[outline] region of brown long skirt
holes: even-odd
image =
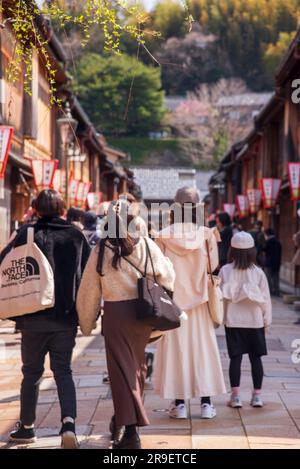
[[[103,328],[103,332],[105,340],[107,363],[111,386],[113,403],[117,425],[130,425],[145,426],[150,424],[146,414],[143,404],[143,392],[147,369],[145,359],[145,348],[148,342],[151,332],[151,327],[145,325],[136,319],[136,300],[129,300],[117,302],[105,302],[104,307]]]

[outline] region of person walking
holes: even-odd
[[[155,273],[159,283],[169,290],[173,290],[175,273],[171,263],[162,253],[157,245],[150,239],[134,236],[127,230],[133,220],[133,216],[128,216],[126,221],[117,213],[118,207],[115,211],[110,211],[105,229],[108,234],[92,252],[82,279],[77,298],[77,305],[81,330],[85,335],[89,335],[93,329],[99,313],[102,297],[104,301],[104,313],[102,324],[106,350],[107,362],[113,401],[114,413],[110,426],[114,449],[139,449],[141,445],[137,431],[137,427],[149,425],[149,421],[145,411],[142,398],[147,369],[145,354],[145,349],[153,329],[137,319],[137,300],[138,296],[137,281],[143,274],[153,279],[153,271],[147,255],[147,244],[152,259]],[[109,225],[115,227],[110,234]],[[120,432],[125,426],[125,433]]]
[[[218,253],[217,238],[218,232],[197,224],[197,211],[200,198],[197,189],[187,187],[178,190],[175,199],[175,206],[171,213],[171,226],[161,231],[156,240],[162,251],[173,263],[176,275],[174,290],[174,301],[186,312],[187,320],[183,321],[180,328],[166,333],[158,344],[155,361],[154,376],[155,391],[165,399],[172,400],[169,410],[169,418],[184,419],[188,417],[186,401],[195,398],[201,398],[201,418],[210,419],[216,417],[216,411],[210,397],[226,392],[214,325],[208,309],[208,271],[209,267],[208,252],[209,252],[213,272],[218,266]],[[176,222],[176,212],[182,213],[182,221]]]
[[[248,353],[251,365],[253,384],[253,391],[251,401],[253,407],[264,407],[261,395],[264,371],[261,357],[267,354],[265,335],[265,329],[271,325],[272,317],[272,307],[267,278],[263,270],[255,265],[256,257],[256,251],[253,237],[244,231],[233,236],[229,256],[231,262],[222,268],[219,275],[221,280],[221,288],[223,293],[225,308],[225,325],[227,346],[230,359],[229,375],[232,392],[229,405],[234,408],[242,408],[242,402],[240,394],[241,367],[243,355]]]
[[[16,237],[1,254],[0,263],[12,248],[26,244],[28,228],[34,227],[34,241],[46,257],[54,273],[55,301],[54,307],[35,313],[16,318],[16,328],[21,331],[21,351],[23,380],[21,386],[21,400],[20,419],[15,430],[10,435],[10,440],[15,442],[30,443],[36,440],[34,425],[36,418],[36,409],[38,400],[39,386],[44,370],[45,357],[49,352],[50,360],[50,366],[56,382],[61,410],[61,425],[62,448],[78,448],[75,429],[76,409],[76,396],[71,367],[72,352],[74,347],[78,321],[75,303],[81,275],[89,256],[90,249],[84,235],[75,227],[62,219],[65,211],[64,202],[58,192],[51,190],[43,190],[38,196],[36,202],[36,210],[39,219],[34,225],[27,225],[20,229]]]
[[[228,253],[230,246],[231,239],[233,235],[233,232],[231,224],[231,219],[228,213],[223,212],[216,215],[216,225],[220,233],[221,241],[219,244],[219,262],[220,268],[227,263]]]
[[[254,240],[257,254],[257,258],[256,261],[258,266],[263,267],[265,262],[264,254],[264,250],[266,242],[263,229],[263,224],[261,220],[257,220],[254,225],[253,230],[249,231]]]
[[[281,265],[282,251],[282,246],[280,242],[276,237],[274,229],[266,229],[265,232],[265,237],[266,241],[264,250],[265,254],[265,269],[267,276],[271,293],[274,296],[280,296],[280,282],[279,278]]]

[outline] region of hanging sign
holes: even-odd
[[[289,182],[290,186],[291,200],[295,200],[296,201],[300,199],[300,163],[290,163],[288,164],[289,176]]]
[[[88,194],[90,190],[91,186],[92,183],[90,182],[86,183],[84,183],[84,187],[83,191],[82,198],[81,202],[82,206],[85,206],[87,201]]]
[[[66,183],[65,170],[61,169],[56,169],[54,176],[52,186],[53,184],[53,189],[54,189],[62,194],[65,194],[66,190]]]
[[[101,202],[103,201],[103,193],[101,192],[89,192],[87,198],[88,206],[90,210],[93,210],[97,212],[99,211]]]
[[[0,126],[0,178],[4,178],[5,171],[7,164],[9,153],[10,148],[14,132],[14,128],[9,126]]]
[[[243,195],[237,195],[237,204],[239,216],[240,218],[244,218],[248,216],[249,212],[249,204],[247,196]]]
[[[71,178],[69,182],[69,188],[68,192],[69,198],[69,202],[71,206],[75,204],[76,202],[76,198],[80,181],[79,181],[75,179]]]
[[[248,189],[247,192],[248,199],[249,205],[249,211],[251,215],[253,215],[257,213],[260,207],[262,198],[262,194],[260,189]]]
[[[265,209],[270,209],[275,207],[277,203],[281,186],[281,179],[271,178],[263,178],[261,181],[262,190],[262,194],[264,206]]]
[[[57,168],[58,162],[57,160],[43,160],[40,159],[36,160],[31,160],[32,171],[33,173],[35,185],[39,193],[42,190],[52,188],[53,181],[56,168]]]
[[[230,216],[232,220],[234,216],[236,211],[236,205],[234,204],[224,203],[224,211],[230,215],[228,216]]]

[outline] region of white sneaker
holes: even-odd
[[[231,396],[229,403],[228,402],[229,407],[236,408],[234,409],[242,408],[243,406],[240,396]]]
[[[204,419],[212,419],[216,417],[216,410],[212,404],[205,403],[201,405],[201,418]]]
[[[174,401],[173,401],[170,406],[169,409],[169,417],[173,419],[186,419],[188,418],[187,413],[187,409],[185,404],[180,404],[176,406]]]
[[[251,403],[250,403],[252,407],[257,408],[262,408],[264,405],[262,400],[260,396],[261,395],[253,395],[251,401]]]

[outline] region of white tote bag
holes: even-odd
[[[54,306],[55,301],[54,288],[54,277],[52,269],[46,257],[34,242],[34,228],[30,227],[27,231],[27,244],[13,248],[5,257],[0,266],[0,319],[4,319],[21,316],[37,312]]]

